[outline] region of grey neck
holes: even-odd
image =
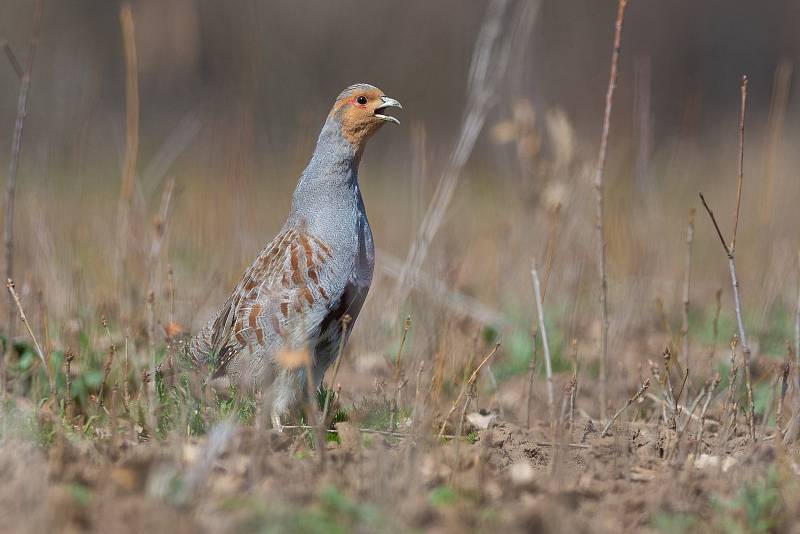
[[[358,183],[358,168],[361,157],[361,149],[353,146],[343,135],[338,120],[334,117],[329,117],[323,127],[318,139],[314,152],[308,165],[302,174],[293,196],[290,220],[296,222],[303,218],[310,224],[316,219],[334,210],[358,209],[362,204]]]

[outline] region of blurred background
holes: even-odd
[[[134,336],[145,327],[148,292],[158,324],[176,323],[194,332],[219,307],[253,258],[284,222],[292,189],[311,152],[320,127],[337,93],[354,82],[370,82],[404,104],[400,127],[386,127],[370,143],[361,168],[361,183],[380,256],[373,290],[353,340],[364,361],[396,348],[397,319],[411,313],[415,323],[412,353],[434,353],[452,331],[467,346],[489,325],[505,342],[496,369],[499,376],[512,377],[528,366],[530,326],[535,317],[530,271],[532,259],[553,258],[547,301],[555,346],[576,338],[587,359],[597,358],[598,314],[592,176],[599,140],[616,10],[614,0],[522,1],[504,3],[497,41],[507,43],[507,69],[490,70],[491,99],[421,271],[437,291],[410,291],[410,300],[396,301],[398,274],[463,130],[463,120],[470,108],[469,76],[474,46],[490,15],[490,3],[449,0],[391,2],[140,0],[130,2],[135,39],[139,129],[129,223],[120,242],[120,202],[127,137],[125,56],[118,1],[45,2],[17,184],[15,275],[26,305],[33,306],[38,294],[52,320],[64,325],[92,322],[103,312]],[[606,192],[613,353],[623,378],[638,373],[629,364],[657,354],[679,326],[687,217],[702,189],[729,233],[735,199],[740,76],[750,76],[743,205],[738,251],[747,316],[757,331],[755,353],[784,355],[796,297],[800,183],[796,177],[799,100],[794,68],[800,63],[800,4],[792,1],[636,0],[630,3],[624,30],[618,90],[612,116]],[[709,344],[715,292],[723,288],[721,344],[734,333],[726,261],[704,212],[697,212],[691,295],[692,332]],[[32,0],[4,0],[0,6],[0,34],[24,63],[32,21]],[[19,80],[4,59],[0,63],[0,170],[8,168]],[[153,253],[158,218],[166,227],[161,247]],[[129,250],[122,271],[114,266],[121,243]]]

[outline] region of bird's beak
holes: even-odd
[[[401,104],[397,100],[384,96],[381,97],[381,105],[375,109],[375,116],[385,121],[400,124],[399,120],[392,116],[381,113],[387,109],[385,108],[395,107],[393,108],[403,109]]]

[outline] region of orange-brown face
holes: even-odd
[[[384,95],[382,91],[375,87],[365,84],[358,84],[347,89],[338,98],[331,113],[341,124],[342,131],[346,139],[355,146],[362,147],[373,133],[387,122],[399,123],[398,119],[387,114],[386,109],[392,107],[403,109],[399,102]]]

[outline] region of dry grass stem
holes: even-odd
[[[14,303],[20,318],[28,333],[34,345],[34,347],[44,369],[49,383],[51,393],[55,390],[54,380],[50,369],[41,347],[32,329],[16,292],[13,280],[8,279],[6,285],[8,291]]]
[[[127,258],[130,239],[130,221],[139,148],[139,97],[138,64],[134,23],[131,6],[127,0],[120,5],[119,17],[122,33],[125,71],[126,133],[126,139],[119,205],[119,215],[117,263],[117,276],[122,294],[127,296],[129,288],[124,284],[125,276],[125,265]],[[128,304],[127,299],[123,299],[123,309]]]
[[[798,283],[798,292],[795,313],[795,331],[794,333],[795,337],[794,341],[795,345],[794,347],[795,351],[795,364],[798,369],[800,369],[800,283]],[[798,274],[800,274],[800,253],[798,253]],[[797,280],[800,282],[800,275]]]
[[[552,413],[554,398],[551,357],[550,353],[545,322],[541,288],[537,269],[534,263],[531,273],[533,281],[539,325],[539,330],[541,334],[544,357],[547,384],[548,406]]]
[[[528,367],[527,387],[526,404],[526,425],[529,429],[531,425],[531,415],[533,390],[533,386],[537,364],[537,345],[536,340],[538,333],[538,328],[536,328],[531,337],[531,356]]]
[[[9,46],[5,43],[4,49],[14,71],[20,78],[16,117],[12,139],[8,173],[6,177],[4,207],[4,238],[5,279],[10,281],[14,279],[14,228],[15,196],[16,184],[20,158],[22,138],[29,105],[29,97],[32,69],[39,43],[43,4],[43,0],[36,0],[34,4],[32,28],[26,65],[23,73]],[[6,343],[5,352],[10,355],[15,328],[16,315],[14,311],[15,303],[10,294],[7,303]],[[0,393],[5,394],[5,354],[0,354]]]
[[[741,93],[741,104],[739,118],[739,148],[736,210],[734,214],[734,229],[730,245],[727,245],[713,212],[701,192],[700,194],[701,202],[709,215],[728,258],[729,269],[733,291],[736,320],[739,337],[744,359],[745,380],[748,406],[747,415],[750,437],[752,441],[756,441],[755,424],[755,408],[751,378],[751,352],[744,325],[739,282],[736,270],[735,254],[736,250],[736,240],[739,224],[743,181],[744,137],[747,99],[747,77],[743,75],[740,87]]]
[[[719,337],[719,321],[721,310],[721,301],[722,289],[718,289],[715,293],[715,302],[714,313],[712,321],[712,342],[708,360],[709,364],[713,365],[716,352],[716,347]]]
[[[496,343],[486,356],[483,359],[463,385],[456,399],[453,403],[448,413],[445,417],[443,421],[439,432],[438,437],[443,437],[445,428],[450,417],[455,411],[460,404],[462,399],[467,392],[468,387],[475,383],[476,380],[480,371],[483,367],[495,354],[500,347],[500,343]]]
[[[691,267],[692,259],[692,247],[694,235],[694,225],[695,211],[693,207],[689,212],[686,237],[686,250],[684,270],[683,296],[681,336],[682,338],[682,354],[687,370],[692,367],[690,360],[689,347],[690,343],[689,338],[689,322],[690,300]]]
[[[699,431],[698,432],[696,443],[695,453],[698,454],[702,445],[703,434],[705,430],[706,414],[711,401],[713,398],[717,388],[721,381],[721,377],[719,373],[716,373],[706,395],[706,399],[703,405],[700,415]]]
[[[0,44],[12,68],[16,74],[19,79],[21,80],[24,74],[24,71],[17,58],[10,46],[7,40],[3,39]]]
[[[627,0],[619,0],[615,27],[615,31],[609,79],[606,95],[600,144],[594,178],[594,183],[596,202],[597,257],[600,282],[601,328],[600,350],[601,354],[600,379],[600,406],[601,418],[606,419],[608,395],[608,336],[610,324],[609,319],[607,263],[606,259],[607,247],[604,221],[605,217],[604,176],[613,99],[617,82],[619,57],[621,46],[621,37],[625,12],[627,5]]]
[[[646,379],[636,393],[632,397],[628,399],[625,405],[617,411],[604,427],[601,433],[601,437],[609,436],[609,430],[626,409],[639,399],[648,389],[650,385],[650,379]]]

